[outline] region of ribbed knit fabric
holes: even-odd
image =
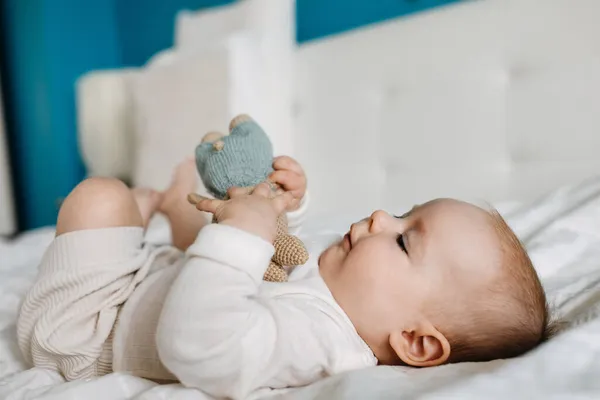
[[[116,227],[72,232],[57,236],[45,253],[39,268],[39,274],[33,286],[26,296],[21,308],[17,324],[18,344],[26,360],[33,365],[58,371],[68,380],[72,380],[102,375],[112,372],[112,347],[114,328],[121,306],[131,295],[139,282],[146,277],[155,258],[171,247],[153,249],[142,246],[143,230],[138,227]]]
[[[158,381],[176,381],[177,379],[164,367],[159,358],[156,343],[156,330],[165,299],[184,261],[180,252],[179,262],[164,262],[165,266],[158,271],[152,272],[141,282],[122,308],[116,325],[113,346],[114,353],[113,362],[113,372],[124,372],[137,376]]]

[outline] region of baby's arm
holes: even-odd
[[[189,260],[174,283],[163,309],[157,332],[157,344],[161,361],[185,386],[198,388],[216,397],[243,398],[255,390],[264,386],[281,387],[305,385],[319,378],[327,361],[321,338],[317,333],[317,326],[327,326],[326,317],[308,302],[295,303],[259,297],[258,288],[274,250],[271,244],[257,236],[231,226],[211,224],[202,229],[194,243],[188,250]],[[297,368],[287,370],[291,360]]]

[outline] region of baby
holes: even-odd
[[[83,182],[66,198],[58,217],[56,237],[44,256],[37,281],[26,297],[18,322],[19,346],[31,364],[56,370],[70,380],[120,371],[159,381],[177,381],[217,397],[244,398],[277,389],[306,385],[328,375],[379,364],[424,367],[467,361],[480,361],[518,356],[535,347],[547,336],[549,319],[544,291],[525,250],[500,215],[456,200],[438,199],[416,207],[400,217],[379,211],[352,225],[343,238],[305,240],[311,256],[307,264],[290,271],[289,283],[273,283],[261,281],[273,252],[277,214],[288,212],[291,233],[297,232],[309,203],[304,171],[296,161],[286,156],[275,160],[271,179],[283,186],[283,192],[271,200],[269,186],[261,183],[250,196],[240,189],[231,189],[229,201],[206,199],[197,204],[198,210],[214,214],[219,224],[207,224],[205,216],[186,202],[186,195],[196,189],[197,176],[192,160],[178,166],[171,187],[164,193],[136,189],[131,191],[115,179],[93,178]],[[164,213],[170,221],[174,246],[151,246],[143,242],[144,229],[155,210]]]

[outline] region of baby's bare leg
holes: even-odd
[[[85,180],[76,186],[64,201],[59,212],[57,223],[56,235],[79,230],[126,226],[136,226],[145,227],[162,200],[162,194],[149,189],[135,189],[131,190],[120,180],[109,178],[93,177]]]
[[[109,227],[132,226],[143,226],[143,220],[134,198],[129,189],[119,180],[108,178],[89,178],[78,184],[66,198],[59,211],[56,230],[56,235],[79,230]]]
[[[147,188],[132,188],[131,192],[138,206],[143,222],[143,226],[146,228],[149,222],[152,217],[158,210],[162,202],[164,197],[163,193],[161,193],[155,190]]]
[[[207,224],[210,220],[207,214],[199,211],[187,201],[187,195],[197,190],[198,177],[194,160],[190,159],[178,165],[174,173],[170,187],[165,191],[163,200],[160,206],[160,211],[166,215],[170,222],[172,235],[173,245],[184,252],[195,240],[201,228]]]

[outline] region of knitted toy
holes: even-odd
[[[228,199],[227,190],[232,187],[246,188],[249,194],[258,183],[265,182],[272,171],[273,153],[271,142],[266,134],[258,124],[247,115],[240,115],[232,120],[229,127],[230,135],[224,135],[218,132],[211,132],[206,134],[196,149],[196,162],[199,174],[207,190],[217,199]],[[267,281],[278,282],[287,281],[287,273],[283,266],[295,266],[304,264],[308,259],[308,253],[303,244],[298,238],[288,233],[288,226],[286,214],[282,212],[277,221],[277,234],[273,244],[275,252],[263,279]],[[202,199],[198,194],[191,194],[187,197],[190,203],[195,204]],[[274,197],[277,186],[270,181]]]

